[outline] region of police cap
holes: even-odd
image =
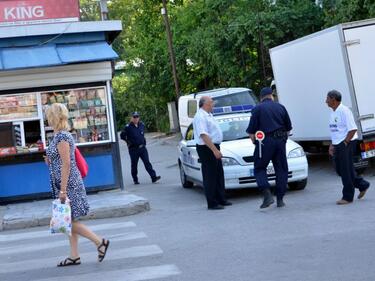
[[[265,87],[261,89],[260,93],[260,97],[262,98],[266,96],[271,95],[273,92],[271,88],[269,87]]]

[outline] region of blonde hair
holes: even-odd
[[[70,128],[68,121],[69,114],[68,110],[64,104],[59,103],[55,103],[53,104],[47,108],[46,112],[46,116],[48,121],[48,124],[54,128],[54,130],[60,131],[63,130],[68,131]]]

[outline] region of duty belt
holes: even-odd
[[[137,149],[142,148],[146,146],[143,144],[139,145],[133,145],[129,146],[129,149],[139,148]]]
[[[269,133],[264,134],[267,136],[265,137],[281,138],[286,138],[288,135],[286,131],[281,130],[277,130]]]

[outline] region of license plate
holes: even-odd
[[[267,169],[267,175],[274,174],[275,174],[274,167],[272,166],[268,166]],[[254,170],[252,167],[250,170],[250,175],[251,177],[254,176]]]
[[[362,152],[361,153],[362,159],[365,159],[375,157],[375,150],[368,150],[370,151]]]

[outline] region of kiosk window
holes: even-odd
[[[10,147],[14,146],[14,134],[13,127],[12,123],[0,123],[0,147]]]
[[[99,87],[95,88],[87,88],[62,91],[45,92],[41,95],[44,113],[48,105],[55,103],[61,103],[65,104],[69,111],[69,123],[71,130],[71,132],[77,143],[82,143],[104,141],[109,141],[110,137],[107,113],[108,115],[108,107],[106,99],[106,92],[104,87]],[[50,140],[53,136],[53,129],[46,123],[48,123],[44,114],[44,118],[46,135],[46,139],[47,147]]]
[[[37,101],[36,94],[21,94],[23,95],[4,96],[0,96],[0,122],[8,120],[13,121],[23,119],[38,118]]]
[[[30,121],[24,122],[25,142],[27,146],[30,146],[37,143],[39,141],[41,141],[41,136],[40,121],[38,120],[36,121]]]

